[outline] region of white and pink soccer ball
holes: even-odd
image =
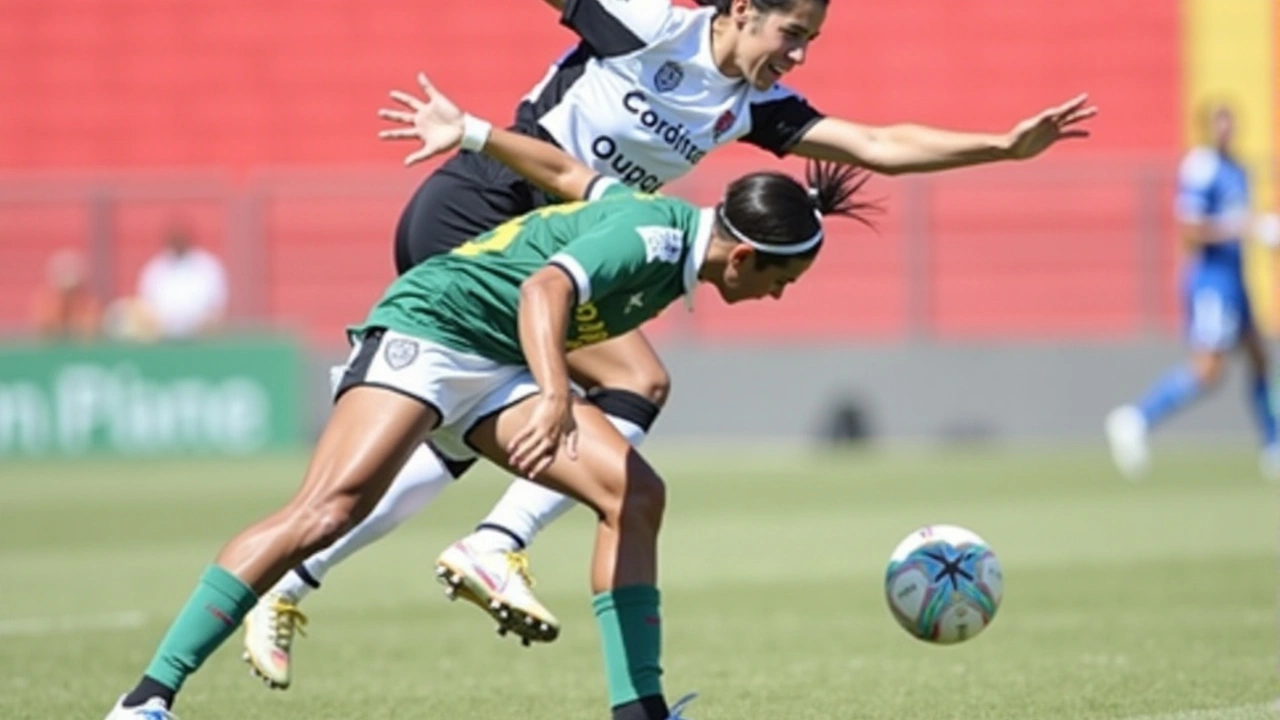
[[[929,525],[912,532],[893,550],[886,573],[885,585],[886,599],[895,618],[904,629],[921,640],[942,644],[960,643],[977,635],[991,623],[1001,603],[1003,591],[1002,572],[997,558],[985,541],[975,533],[955,525]]]

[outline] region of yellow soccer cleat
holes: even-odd
[[[461,598],[475,604],[497,621],[499,635],[514,633],[522,639],[522,644],[528,646],[535,642],[553,642],[560,632],[559,622],[537,599],[532,592],[533,580],[529,572],[527,557],[522,552],[473,550],[464,540],[454,543],[441,554],[436,563],[436,577],[445,587],[445,595],[452,600]]]
[[[295,635],[305,635],[304,628],[308,619],[290,598],[279,594],[271,593],[262,597],[254,608],[245,618],[243,623],[245,631],[243,660],[250,665],[252,674],[262,679],[270,689],[287,689],[291,682],[291,649]]]

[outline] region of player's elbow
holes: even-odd
[[[571,304],[576,291],[567,271],[554,264],[550,264],[525,279],[520,286],[520,302],[523,307],[552,307]]]
[[[558,197],[566,201],[579,201],[585,199],[583,193],[581,186],[575,186],[574,182],[576,174],[572,169],[564,169],[557,174],[552,184],[552,193]]]
[[[881,175],[894,176],[910,173],[914,167],[902,161],[901,153],[895,152],[897,147],[892,141],[877,137],[861,143],[855,147],[848,150],[849,156],[849,164],[861,167]]]

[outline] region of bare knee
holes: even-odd
[[[628,369],[627,373],[612,377],[602,379],[601,386],[611,389],[623,390],[636,394],[662,409],[670,394],[671,378],[663,365],[654,363]]]
[[[661,525],[666,505],[666,489],[664,481],[650,468],[637,466],[629,461],[628,477],[622,492],[613,499],[609,506],[601,509],[606,523],[622,528],[628,528],[633,531],[644,529],[656,534]]]
[[[1192,359],[1192,370],[1202,387],[1212,387],[1219,383],[1224,371],[1225,359],[1222,353],[1214,352],[1200,353]]]
[[[649,400],[660,408],[664,407],[670,394],[671,386],[671,377],[663,365],[657,365],[650,368],[646,368],[639,381],[640,387],[636,392]]]

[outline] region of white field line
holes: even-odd
[[[138,611],[122,611],[122,612],[81,615],[4,619],[0,619],[0,637],[34,636],[100,630],[115,630],[136,628],[142,626],[146,620],[146,615]]]

